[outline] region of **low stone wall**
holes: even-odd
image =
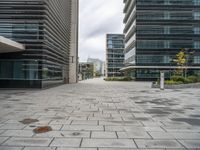
[[[190,84],[186,84],[172,85],[165,85],[165,89],[178,89],[191,88],[200,88],[200,83],[192,83]],[[152,84],[152,88],[160,88],[160,85],[154,84]]]

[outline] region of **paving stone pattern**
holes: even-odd
[[[200,149],[200,89],[172,89],[161,91],[158,89],[151,89],[151,82],[106,82],[101,79],[94,79],[81,82],[78,84],[66,85],[44,90],[0,90],[0,150],[134,150],[138,149],[147,150],[165,150]],[[40,126],[51,126],[52,131],[45,133],[37,134],[32,131]],[[28,119],[27,123],[19,122],[25,119]],[[31,119],[36,119],[37,121],[28,121]]]

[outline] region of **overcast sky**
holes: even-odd
[[[80,19],[79,40],[79,53],[80,61],[86,61],[88,57],[97,58],[98,58],[104,61],[105,59],[105,47],[106,33],[122,33],[123,29],[123,0],[80,0]]]

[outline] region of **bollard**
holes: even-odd
[[[160,75],[160,89],[163,90],[164,90],[164,86],[165,76],[164,72],[161,72]]]

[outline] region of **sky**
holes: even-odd
[[[105,61],[106,37],[106,33],[123,33],[123,16],[124,18],[123,9],[124,5],[123,4],[123,0],[80,0],[79,29],[79,58],[81,62],[87,61],[87,57],[94,58],[98,58],[104,61]]]

